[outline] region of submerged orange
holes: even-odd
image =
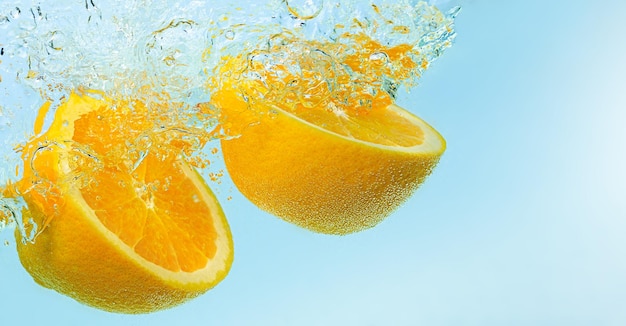
[[[237,188],[251,201],[259,207],[290,222],[313,231],[331,234],[347,234],[373,227],[408,199],[434,168],[445,149],[445,140],[435,129],[413,114],[393,104],[357,114],[348,113],[336,108],[302,108],[287,111],[278,103],[248,102],[239,85],[226,85],[212,97],[213,105],[221,110],[223,128],[232,136],[221,141],[226,167]]]
[[[140,158],[130,171],[118,164],[107,162],[106,152],[111,150],[116,141],[129,136],[122,130],[124,124],[109,114],[110,103],[85,95],[72,94],[68,100],[58,108],[48,130],[30,142],[24,149],[24,177],[15,187],[29,205],[24,217],[26,225],[36,223],[40,232],[33,243],[23,243],[20,232],[16,232],[19,256],[24,267],[38,283],[96,308],[123,313],[146,313],[174,306],[205,292],[221,281],[229,271],[233,258],[233,244],[228,224],[217,199],[194,168],[172,152],[147,151],[137,154]]]

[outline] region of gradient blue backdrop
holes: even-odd
[[[322,236],[298,229],[256,209],[226,183],[220,192],[221,199],[233,195],[233,200],[223,202],[235,236],[236,256],[231,274],[216,289],[184,306],[150,315],[130,316],[105,313],[79,304],[66,297],[36,285],[18,262],[13,245],[0,248],[0,325],[174,325],[368,325],[626,325],[626,25],[624,0],[573,1],[513,0],[469,0],[457,20],[458,41],[423,77],[420,87],[400,97],[400,103],[434,125],[448,140],[448,149],[436,171],[410,201],[377,228],[346,237]]]

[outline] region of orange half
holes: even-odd
[[[147,152],[130,173],[120,166],[107,162],[105,153],[119,135],[111,134],[112,128],[122,132],[124,121],[116,125],[106,119],[110,115],[108,102],[91,97],[72,94],[67,102],[57,109],[54,120],[46,133],[31,141],[24,149],[24,178],[17,184],[28,205],[25,220],[31,217],[41,231],[33,243],[18,242],[18,252],[23,265],[38,283],[91,306],[110,311],[128,313],[144,313],[171,307],[205,292],[221,281],[229,271],[233,258],[233,244],[227,221],[217,199],[194,168],[177,156]]]

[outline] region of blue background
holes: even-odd
[[[626,24],[624,0],[572,1],[497,1],[477,0],[465,2],[456,23],[458,35],[456,43],[424,76],[419,87],[401,96],[398,103],[427,120],[445,136],[449,146],[438,168],[411,200],[378,227],[358,234],[342,237],[316,235],[288,224],[256,209],[224,180],[219,197],[233,196],[232,201],[222,200],[234,234],[236,258],[230,275],[210,293],[174,309],[143,316],[116,315],[95,310],[35,284],[19,263],[13,245],[0,247],[0,324],[129,325],[295,325],[626,325]]]

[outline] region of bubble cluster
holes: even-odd
[[[453,26],[457,8],[446,14],[424,1],[414,3],[407,1],[382,1],[378,3],[365,3],[330,1],[308,1],[285,1],[285,5],[277,9],[271,21],[263,27],[246,26],[246,34],[258,36],[234,51],[226,45],[219,62],[207,61],[207,66],[213,67],[213,73],[209,75],[209,88],[214,93],[224,88],[235,88],[251,106],[264,107],[275,105],[292,112],[314,109],[324,109],[349,115],[367,113],[370,109],[383,108],[392,103],[400,86],[409,89],[415,86],[422,73],[451,45],[456,35]]]

